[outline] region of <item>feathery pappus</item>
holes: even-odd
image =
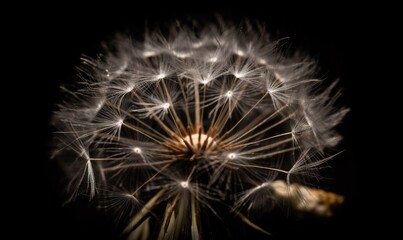
[[[264,29],[247,24],[241,29],[234,25],[218,23],[199,28],[175,25],[165,35],[159,31],[148,31],[140,41],[121,35],[105,47],[105,51],[95,57],[83,56],[78,71],[79,80],[74,85],[62,88],[65,97],[53,119],[53,124],[57,129],[53,158],[60,162],[65,171],[67,201],[72,201],[77,197],[83,195],[114,213],[122,225],[123,235],[129,239],[202,239],[206,231],[204,224],[209,216],[220,216],[220,212],[226,211],[256,230],[270,234],[248,218],[248,212],[282,201],[288,201],[291,207],[323,216],[331,215],[333,207],[343,202],[343,196],[303,186],[308,177],[315,176],[332,156],[326,155],[326,150],[337,145],[342,137],[334,130],[349,109],[333,107],[341,91],[335,91],[337,81],[326,88],[321,88],[321,80],[316,78],[316,63],[308,58],[286,57],[281,46],[285,40],[272,41]]]

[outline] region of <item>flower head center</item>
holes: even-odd
[[[208,135],[200,133],[201,134],[197,133],[196,134],[192,134],[185,137],[181,140],[180,144],[183,150],[184,151],[185,151],[191,155],[191,160],[192,160],[197,157],[198,157],[204,153],[216,147],[216,143],[213,138],[208,136]]]

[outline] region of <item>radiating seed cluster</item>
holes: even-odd
[[[209,25],[201,30],[189,29],[185,27],[173,27],[167,35],[156,32],[147,33],[142,41],[135,42],[129,38],[119,37],[101,54],[94,58],[83,57],[79,72],[80,81],[71,87],[65,88],[66,98],[54,116],[54,124],[58,129],[56,134],[58,141],[54,156],[65,168],[69,201],[83,194],[108,209],[112,209],[120,218],[127,221],[124,231],[130,239],[136,239],[140,237],[165,239],[180,238],[202,238],[202,210],[217,215],[216,202],[225,202],[229,212],[235,215],[244,213],[261,206],[257,203],[275,201],[275,188],[280,180],[290,184],[298,181],[300,176],[310,175],[329,158],[323,150],[337,144],[341,138],[332,130],[340,121],[348,110],[333,108],[334,103],[339,94],[330,95],[335,84],[324,90],[318,88],[320,81],[314,77],[314,62],[303,59],[283,58],[279,42],[272,42],[265,33],[247,25],[242,30],[230,25]]]

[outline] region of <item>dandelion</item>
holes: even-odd
[[[282,57],[279,53],[280,44],[270,41],[267,35],[247,24],[242,32],[232,25],[211,25],[198,31],[175,25],[168,36],[155,32],[148,32],[142,41],[134,42],[121,36],[111,48],[97,58],[83,57],[80,69],[80,80],[74,88],[63,88],[66,98],[53,117],[57,140],[54,156],[66,169],[68,202],[80,195],[88,195],[91,200],[115,213],[124,224],[123,235],[130,239],[202,239],[208,214],[220,217],[223,208],[249,226],[264,233],[270,234],[248,218],[248,212],[283,201],[288,201],[291,207],[320,215],[331,215],[333,206],[341,202],[343,198],[335,194],[309,188],[297,183],[302,180],[306,182],[334,156],[326,155],[326,149],[335,146],[342,138],[333,130],[349,109],[338,109],[333,106],[340,92],[333,95],[336,83],[323,90],[319,87],[321,81],[316,78],[312,61]]]

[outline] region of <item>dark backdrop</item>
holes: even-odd
[[[22,127],[25,138],[29,139],[29,148],[19,150],[23,156],[21,166],[25,175],[18,183],[16,197],[11,199],[16,203],[15,212],[10,219],[14,228],[10,228],[14,235],[56,239],[108,239],[112,231],[99,219],[101,216],[83,208],[60,207],[60,201],[54,187],[54,174],[49,166],[50,117],[59,98],[58,85],[72,80],[81,53],[91,53],[104,40],[117,32],[130,30],[133,35],[140,34],[146,24],[153,27],[158,23],[191,17],[203,18],[212,16],[217,13],[227,19],[237,22],[245,18],[264,22],[270,32],[279,37],[290,36],[291,48],[301,49],[318,60],[321,68],[320,74],[331,80],[339,78],[344,92],[339,104],[349,106],[351,110],[339,130],[346,138],[338,148],[347,150],[331,163],[332,168],[328,171],[330,178],[323,180],[323,185],[326,189],[343,194],[347,199],[346,204],[334,218],[329,220],[312,220],[300,223],[283,219],[273,220],[278,229],[277,239],[284,239],[293,237],[338,238],[350,236],[357,232],[356,223],[361,218],[358,214],[358,189],[357,185],[359,160],[354,157],[354,136],[353,119],[355,115],[355,108],[353,100],[354,85],[362,81],[356,67],[362,59],[356,51],[364,40],[361,34],[362,23],[349,6],[336,4],[324,6],[297,6],[287,3],[282,6],[244,2],[240,4],[234,2],[224,6],[213,6],[206,3],[188,3],[188,5],[149,3],[145,5],[123,5],[112,3],[89,6],[73,5],[48,6],[40,11],[34,11],[24,17],[24,23],[16,29],[24,38],[19,40],[30,50],[26,55],[25,69],[28,76],[24,77],[25,88],[30,93],[25,96],[29,99],[23,107],[35,113],[23,118],[28,128]],[[35,101],[34,107],[28,103]],[[21,71],[24,72],[24,64]]]

